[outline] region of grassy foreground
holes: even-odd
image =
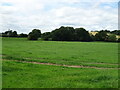
[[[32,64],[28,63],[20,63],[12,61],[3,61],[3,88],[39,88],[117,88],[118,84],[118,74],[117,70],[95,69],[75,68],[57,66],[41,65]]]
[[[108,88],[117,88],[118,86],[118,69],[113,69],[118,67],[117,62],[118,64],[118,44],[116,43],[93,42],[66,42],[46,41],[28,41],[27,39],[23,38],[3,38],[3,42],[2,51],[3,59],[7,59],[3,61],[3,88],[57,88]],[[101,69],[81,68],[75,68],[60,66],[39,65],[35,64],[26,63],[11,61],[13,60],[28,61],[32,61],[48,63],[63,64],[68,65],[72,65],[93,66],[103,68],[114,68],[112,69]]]

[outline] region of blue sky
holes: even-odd
[[[94,1],[88,0],[50,0],[52,1],[46,0],[1,0],[0,3],[0,17],[1,15],[0,24],[0,32],[6,31],[6,30],[10,29],[18,31],[18,33],[27,33],[31,31],[32,29],[36,28],[42,30],[42,32],[46,32],[51,31],[62,26],[71,26],[76,28],[80,27],[84,27],[85,29],[90,31],[99,30],[105,29],[112,30],[118,29],[118,0],[92,0]]]
[[[1,6],[12,6],[12,4],[10,3],[3,3],[5,2],[1,3]]]

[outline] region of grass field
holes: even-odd
[[[2,42],[3,68],[3,88],[117,88],[118,86],[118,70],[115,68],[118,68],[118,45],[117,43],[97,42],[67,42],[47,41],[29,41],[25,38],[3,38]],[[13,60],[23,61],[27,61],[27,62],[31,61],[33,62],[50,63],[60,65],[79,65],[84,67],[82,68],[77,68],[61,66],[49,65],[42,64],[37,64],[18,62],[17,62]],[[85,67],[96,67],[94,68],[83,68]],[[96,69],[99,68],[101,69]]]

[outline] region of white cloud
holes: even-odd
[[[33,28],[38,28],[42,30],[42,32],[50,31],[61,26],[61,25],[77,27],[83,27],[87,29],[88,30],[92,30],[109,29],[114,30],[112,29],[117,29],[117,18],[118,20],[117,8],[114,8],[109,5],[104,5],[106,6],[99,7],[101,3],[105,3],[110,2],[116,2],[117,4],[117,0],[98,0],[96,3],[96,0],[92,0],[94,1],[92,2],[89,0],[50,0],[52,1],[46,0],[1,0],[0,3],[0,17],[3,19],[0,19],[0,27],[2,31],[0,31],[1,32],[6,30],[9,29],[17,30],[20,34],[22,32],[26,33],[30,32]],[[82,2],[89,2],[84,6],[86,7],[82,7]],[[78,4],[80,4],[80,6],[75,6]],[[11,5],[6,5],[9,3]],[[91,4],[89,5],[87,7],[87,4]]]

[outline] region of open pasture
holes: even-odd
[[[3,66],[3,88],[46,88],[44,87],[51,88],[117,88],[118,86],[118,43],[97,42],[76,42],[44,41],[29,41],[25,38],[2,38],[2,46]],[[56,65],[50,65],[42,64],[44,65],[39,64],[27,63],[28,62],[49,63],[54,64]],[[81,66],[83,66],[79,68],[73,67],[67,67],[63,65],[68,65]],[[93,68],[88,68],[90,67],[95,67]],[[17,62],[17,61],[21,61],[22,62]],[[57,65],[61,65],[62,66],[57,66]],[[22,61],[26,61],[26,63],[24,62]]]

